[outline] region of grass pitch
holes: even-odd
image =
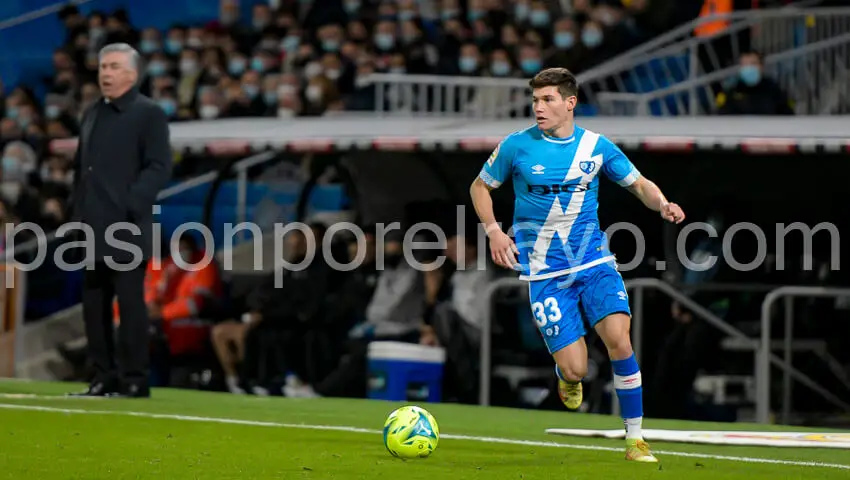
[[[620,418],[565,412],[535,411],[442,404],[422,404],[435,415],[442,434],[437,451],[428,459],[407,462],[391,457],[382,445],[380,431],[387,414],[402,404],[367,400],[266,398],[202,392],[159,389],[147,400],[64,398],[64,393],[82,388],[74,384],[0,381],[0,479],[186,478],[249,479],[456,479],[727,479],[850,478],[850,450],[718,446],[652,443],[661,464],[636,464],[623,461],[622,440],[546,436],[544,429],[556,427],[614,429],[621,426]],[[704,430],[805,430],[748,425],[647,420],[644,428]]]

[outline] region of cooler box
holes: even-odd
[[[445,351],[441,348],[401,342],[378,341],[369,343],[368,354],[368,398],[396,401],[440,402],[441,392]]]

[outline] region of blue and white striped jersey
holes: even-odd
[[[608,249],[607,240],[600,228],[597,213],[598,204],[599,172],[623,187],[629,186],[639,178],[640,173],[622,151],[613,143],[602,135],[576,126],[570,138],[556,138],[545,135],[536,125],[505,137],[493,152],[478,176],[491,187],[498,187],[510,177],[514,181],[515,205],[513,232],[519,252],[520,278],[526,280],[536,280],[554,277],[582,270],[615,259]]]

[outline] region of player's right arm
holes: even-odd
[[[517,263],[516,256],[519,252],[513,241],[502,229],[496,220],[493,208],[492,198],[490,192],[501,185],[511,174],[513,163],[514,151],[509,142],[510,136],[498,145],[470,187],[470,194],[475,211],[484,227],[490,241],[491,257],[496,264],[512,270]]]

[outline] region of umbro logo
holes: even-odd
[[[543,165],[537,164],[532,167],[532,174],[544,174],[545,167]]]

